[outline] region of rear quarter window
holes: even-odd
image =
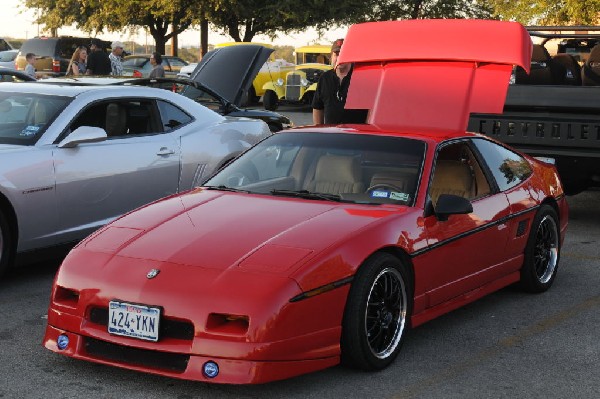
[[[532,170],[528,161],[520,155],[502,146],[484,139],[478,139],[473,141],[479,151],[482,155],[486,163],[490,169],[498,186],[501,191],[505,191],[517,185],[526,179],[532,174]]]

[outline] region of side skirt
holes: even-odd
[[[465,305],[503,288],[520,280],[520,270],[512,273],[459,296],[435,306],[427,309],[419,313],[412,316],[411,321],[411,326],[415,327]]]

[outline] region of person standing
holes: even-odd
[[[344,39],[338,39],[332,44],[331,51],[331,64],[334,69],[326,71],[322,74],[317,84],[317,88],[312,102],[313,112],[313,124],[365,123],[367,114],[367,110],[344,109],[345,105],[351,78],[353,66],[351,63],[338,64],[337,61]]]
[[[82,75],[86,74],[87,66],[87,48],[84,46],[79,46],[74,52],[69,65],[66,75]]]
[[[149,78],[164,78],[165,76],[165,71],[163,66],[162,65],[162,56],[157,52],[153,52],[150,57],[150,62],[153,68],[149,75]]]
[[[25,57],[27,64],[24,69],[24,73],[35,79],[37,78],[36,74],[36,70],[34,66],[35,58],[36,57],[34,53],[27,53]]]
[[[111,45],[112,50],[109,56],[110,61],[111,65],[111,75],[116,76],[120,76],[123,74],[122,57],[124,46],[122,42],[118,41],[114,41]]]
[[[102,42],[97,39],[92,39],[90,46],[90,53],[87,59],[87,64],[86,75],[110,75],[111,71],[111,63],[109,57],[102,47]]]

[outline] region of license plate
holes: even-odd
[[[137,304],[115,301],[109,301],[109,311],[108,332],[112,334],[136,338],[139,339],[153,341],[158,341],[158,337],[160,314],[160,308]]]

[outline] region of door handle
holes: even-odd
[[[161,147],[159,151],[158,150],[157,155],[162,156],[166,156],[171,155],[175,153],[174,150],[172,150],[166,147]]]

